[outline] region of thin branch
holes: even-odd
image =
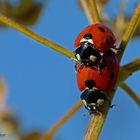
[[[3,79],[0,79],[0,112],[4,110],[5,109],[6,95],[6,88],[5,83]]]
[[[65,121],[68,121],[74,114],[75,113],[81,108],[83,104],[82,101],[80,101],[76,103],[64,116],[65,117],[63,117],[56,123],[55,124],[48,132],[44,134],[41,140],[49,140],[51,137],[52,139],[52,137],[57,130],[63,125],[65,125],[63,124],[67,122]]]
[[[76,60],[73,53],[57,44],[52,42],[45,38],[37,34],[25,27],[19,24],[18,24],[12,20],[6,17],[2,14],[0,12],[0,21],[19,31],[20,32],[33,39],[50,48],[62,54],[71,59],[76,61]]]
[[[136,101],[135,102],[139,107],[140,105],[140,99],[135,93],[127,84],[123,82],[124,83],[121,83],[120,87],[134,100],[132,101]]]
[[[137,7],[134,14],[131,19],[131,21],[130,21],[128,26],[124,34],[120,45],[121,53],[118,53],[118,57],[120,61],[122,57],[124,52],[127,45],[130,40],[130,39],[133,35],[136,29],[136,28],[138,25],[140,21],[140,2],[137,6]]]
[[[89,125],[86,132],[84,139],[85,140],[98,140],[98,138],[101,132],[101,129],[105,120],[104,117],[104,115],[107,115],[105,114],[103,115],[104,114],[102,114],[97,115],[92,115],[91,117],[91,121],[90,119]]]
[[[104,123],[106,119],[109,108],[108,109],[107,103],[106,103],[103,109],[102,115],[97,115],[93,114],[90,121],[86,134],[84,140],[98,140]],[[120,45],[122,50],[119,56],[119,59],[120,61],[122,57],[127,44],[132,36],[136,28],[136,27],[138,24],[140,16],[139,17],[140,13],[140,5],[139,3],[134,14],[132,18],[131,19],[130,23],[123,37],[123,39],[121,45]],[[115,88],[115,91],[114,91],[110,93],[108,93],[108,97],[112,100],[114,96],[116,89],[118,85],[118,83]],[[117,82],[120,83],[120,81]],[[121,74],[120,76],[122,76]]]
[[[91,24],[96,23],[101,23],[101,22],[98,11],[96,5],[95,0],[80,0],[82,6],[86,14],[87,18]]]
[[[137,58],[137,59],[123,66],[123,68],[127,70],[127,71],[131,71],[132,74],[134,72],[140,70],[140,58]]]
[[[93,24],[94,22],[93,14],[91,12],[90,5],[89,4],[89,0],[80,0],[82,6],[86,15],[88,20],[89,20],[90,24]]]
[[[95,24],[96,23],[101,23],[100,16],[99,17],[99,12],[98,12],[95,0],[90,0],[91,8],[91,10],[93,10],[92,14],[93,14]]]
[[[140,58],[137,59],[121,67],[120,70],[118,84],[116,85],[120,85],[122,81],[123,82],[124,81],[135,72],[140,70]]]

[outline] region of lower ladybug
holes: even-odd
[[[109,103],[109,107],[110,106],[110,102],[108,98],[106,96],[107,92],[109,92],[113,90],[118,78],[119,68],[119,64],[118,59],[116,55],[113,51],[109,50],[106,54],[101,67],[102,67],[100,73],[99,73],[97,68],[96,65],[93,67],[89,67],[85,65],[81,66],[80,64],[77,64],[77,81],[78,87],[80,91],[83,91],[81,98],[83,101],[87,109],[91,112],[96,112],[100,106],[102,106],[103,103],[106,99]],[[98,66],[98,63],[97,64]]]

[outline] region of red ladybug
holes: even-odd
[[[74,47],[78,49],[75,50],[75,55],[77,59],[80,63],[88,66],[92,66],[95,65],[96,62],[99,61],[98,66],[97,66],[99,71],[101,70],[100,65],[102,64],[104,57],[105,53],[112,48],[116,49],[115,48],[114,44],[116,39],[115,38],[115,37],[111,30],[104,25],[102,24],[94,24],[89,26],[80,33],[76,39],[75,44],[74,42]]]
[[[81,96],[81,98],[83,101],[87,109],[91,112],[96,112],[103,102],[105,100],[109,101],[109,105],[110,105],[110,101],[109,100],[106,96],[105,94],[110,91],[113,90],[118,78],[119,68],[119,64],[118,59],[116,55],[113,51],[110,50],[106,52],[103,62],[101,68],[102,66],[100,73],[99,73],[97,68],[96,66],[90,67],[89,67],[85,65],[82,68],[79,63],[78,65],[77,63],[77,82],[79,90],[83,92]]]
[[[114,48],[115,41],[116,41],[115,37],[113,33],[109,28],[102,24],[94,24],[92,25],[91,25],[86,28],[81,32],[80,33],[77,37],[74,44],[74,47],[77,48],[79,47],[81,43],[86,42],[90,43],[91,44],[98,50],[101,52],[104,52],[111,48]]]
[[[98,71],[96,67],[96,65],[92,67],[85,66],[85,65],[81,68],[80,64],[77,64],[77,83],[80,91],[84,90],[87,86],[85,83],[87,80],[91,80],[95,82],[95,87],[100,90],[107,92],[112,90],[113,89],[118,77],[119,68],[119,64],[117,56],[112,51],[108,51],[105,56],[104,59],[104,60],[101,66],[101,69],[100,74]]]

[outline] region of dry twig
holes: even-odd
[[[76,61],[76,60],[73,53],[57,44],[52,42],[53,41],[50,41],[47,39],[37,34],[25,27],[19,24],[18,24],[10,19],[6,17],[2,14],[0,14],[0,21],[8,25],[22,33],[31,38],[50,48],[66,56],[67,57]]]
[[[134,100],[132,101],[136,101],[135,102],[139,107],[140,105],[140,99],[139,98],[135,93],[127,84],[123,82],[124,83],[121,83],[120,87]]]

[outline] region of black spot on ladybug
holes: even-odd
[[[85,80],[85,85],[90,89],[92,89],[96,84],[97,83],[93,80],[87,80],[86,82]]]
[[[114,79],[115,74],[114,76],[113,72],[110,76],[110,79]]]
[[[105,32],[105,30],[101,27],[99,25],[98,29],[103,32]]]
[[[92,34],[85,34],[83,37],[83,38],[88,39],[92,39]]]

